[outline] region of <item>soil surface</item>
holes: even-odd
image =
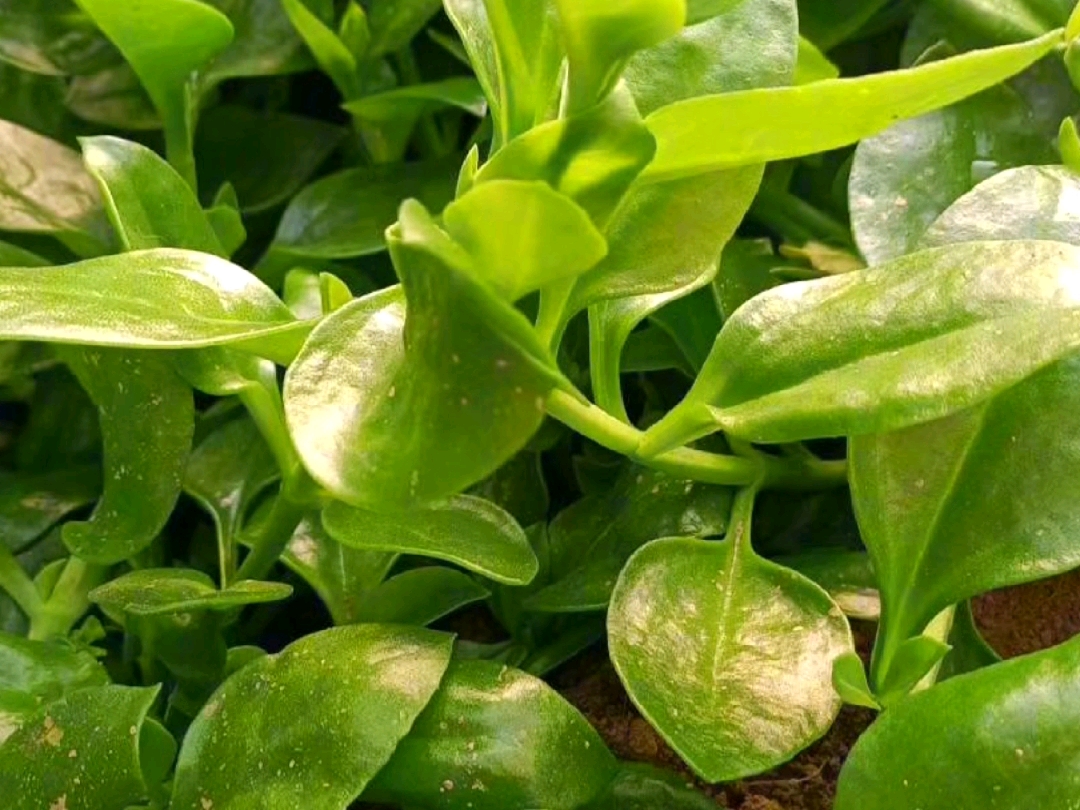
[[[824,738],[790,762],[766,774],[730,784],[706,785],[697,780],[668,746],[635,709],[603,651],[596,651],[582,657],[556,673],[552,683],[585,715],[621,759],[645,762],[676,771],[723,807],[732,810],[832,810],[837,777],[848,752],[875,716],[871,711],[845,707],[833,728]],[[1047,580],[991,593],[976,600],[973,613],[985,638],[1004,658],[1013,657],[1059,644],[1080,632],[1080,571]],[[855,622],[853,626],[860,655],[866,660],[873,640],[874,624]]]

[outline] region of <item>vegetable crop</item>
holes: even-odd
[[[980,638],[968,605],[973,596],[1080,567],[1080,212],[1079,15],[1066,0],[364,0],[0,0],[0,795],[12,810],[343,810],[358,801],[413,810],[691,810],[712,804],[673,773],[617,760],[594,728],[544,677],[602,641],[633,704],[701,780],[720,783],[762,773],[796,756],[829,730],[844,702],[881,712],[853,749],[839,780],[836,810],[1073,807],[1079,778],[1080,641],[1003,663]],[[879,622],[869,666],[855,653],[850,617]],[[454,636],[465,615],[500,625],[492,639]]]

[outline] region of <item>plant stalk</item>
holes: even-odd
[[[290,499],[283,490],[276,498],[269,517],[257,537],[252,538],[251,550],[236,573],[236,581],[264,579],[283,553],[305,514],[306,507]]]

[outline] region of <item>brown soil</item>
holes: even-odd
[[[852,745],[873,719],[873,712],[845,707],[833,728],[824,738],[790,762],[766,774],[730,784],[706,785],[695,778],[672,750],[635,709],[602,650],[584,656],[555,675],[554,685],[588,718],[615,753],[622,759],[645,762],[678,772],[721,807],[731,810],[831,810],[839,771]],[[1080,632],[1080,570],[1052,579],[987,594],[974,602],[974,615],[988,642],[1006,658],[1057,645]],[[873,636],[873,624],[853,623],[859,654],[867,659]]]

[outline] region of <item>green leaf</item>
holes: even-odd
[[[68,467],[45,473],[25,474],[0,473],[0,541],[14,553],[19,554],[67,515],[94,502],[100,492],[101,475],[94,467]]]
[[[383,92],[372,94],[346,103],[342,106],[359,119],[379,123],[389,122],[399,119],[417,119],[425,113],[438,111],[447,107],[456,107],[481,118],[486,112],[486,102],[480,86],[474,79],[466,77],[455,77],[437,82],[404,86]]]
[[[350,548],[337,542],[323,528],[318,514],[313,514],[300,523],[281,560],[306,581],[314,589],[326,606],[336,624],[351,624],[359,621],[361,606],[369,593],[380,585],[398,557],[394,553],[376,552]]]
[[[888,0],[804,0],[799,3],[800,27],[807,37],[823,50],[828,51],[858,33],[863,26],[888,3]]]
[[[980,38],[995,43],[1013,42],[1036,37],[1048,31],[1065,25],[1072,3],[1067,0],[998,0],[990,4],[981,0],[935,0],[931,5],[944,21],[971,31]]]
[[[969,602],[961,602],[956,608],[953,625],[947,641],[951,648],[943,661],[938,673],[938,682],[999,663],[1002,659],[987,643],[982,637],[976,625]]]
[[[92,72],[117,60],[118,55],[89,19],[73,10],[69,0],[0,0],[0,59],[26,71],[53,76],[75,75]]]
[[[1033,76],[1034,87],[1019,85],[990,89],[962,103],[900,123],[859,144],[852,167],[849,194],[853,231],[860,250],[872,266],[917,249],[927,229],[954,201],[977,185],[980,171],[996,171],[1016,166],[1059,162],[1051,139],[1056,132],[1043,124],[1042,106],[1065,106],[1070,113],[1076,101],[1071,88],[1056,89],[1057,84],[1042,73]]]
[[[122,808],[138,803],[149,795],[140,764],[140,732],[149,709],[159,691],[159,687],[143,689],[120,686],[98,686],[77,691],[42,708],[0,747],[0,790],[10,798],[12,810],[38,810],[45,807],[73,810],[101,810],[105,808]]]
[[[271,254],[285,254],[291,262],[298,258],[341,259],[378,253],[386,249],[385,230],[396,221],[399,205],[405,198],[415,198],[432,210],[440,210],[454,195],[456,162],[438,161],[346,170],[321,179],[301,191],[291,201],[280,223],[271,248]],[[365,189],[363,194],[356,193],[358,188]]]
[[[294,28],[310,50],[321,70],[329,76],[341,94],[347,101],[362,95],[362,85],[356,58],[328,25],[306,6],[303,0],[279,0]]]
[[[836,79],[840,74],[839,68],[834,64],[810,40],[800,36],[799,41],[798,60],[793,84],[801,85],[823,80]]]
[[[631,331],[642,319],[669,303],[706,285],[715,276],[721,251],[750,206],[763,174],[759,165],[660,183],[635,183],[605,231],[611,249],[607,257],[579,280],[571,297],[570,313],[589,304],[593,335],[592,380],[604,407],[621,416],[621,398],[617,384],[621,351]],[[634,56],[626,70],[626,81],[640,107],[647,112],[679,100],[706,94],[788,83],[794,67],[797,24],[795,4],[789,0],[749,0],[733,10],[685,30],[668,41]],[[746,30],[768,32],[747,38]]]
[[[291,199],[327,159],[345,136],[344,129],[316,119],[269,111],[260,111],[236,105],[220,105],[209,110],[201,117],[196,139],[196,153],[203,189],[216,189],[226,182],[233,184],[244,214],[258,213],[277,206]]]
[[[138,616],[154,616],[198,611],[202,610],[225,611],[251,604],[279,601],[291,595],[292,587],[282,583],[251,581],[247,580],[234,583],[219,591],[208,576],[199,571],[175,568],[167,569],[133,570],[90,592],[90,600],[107,610],[123,612]]]
[[[444,210],[442,217],[446,232],[469,254],[480,277],[510,301],[515,301],[527,293],[557,282],[572,280],[601,260],[607,251],[607,244],[584,210],[545,183],[510,180],[494,180],[478,184]],[[505,238],[508,232],[516,233],[513,241]]]
[[[1027,166],[1004,171],[982,182],[950,206],[927,230],[922,240],[924,246],[933,247],[962,242],[1003,239],[1028,239],[1051,240],[1080,246],[1080,176],[1062,166]]]
[[[389,579],[373,589],[360,603],[356,612],[358,622],[401,624],[425,626],[465,606],[489,598],[490,592],[472,577],[454,569],[436,566],[430,566],[408,570]]]
[[[268,76],[295,72],[307,69],[311,63],[311,57],[303,41],[296,32],[280,0],[205,0],[228,17],[235,31],[233,42],[211,61],[201,75],[204,90],[230,78],[254,76]],[[329,0],[304,0],[319,19],[326,21],[333,18],[333,3]]]
[[[795,570],[812,580],[828,592],[830,596],[848,617],[877,622],[881,610],[876,578],[869,556],[863,551],[854,551],[841,547],[810,548],[801,554],[776,558],[776,562]],[[821,531],[821,527],[810,527],[812,531]]]
[[[889,707],[905,697],[935,666],[939,664],[949,651],[949,645],[927,635],[920,635],[908,639],[896,648],[895,654],[877,692],[877,697],[882,706]]]
[[[475,183],[498,180],[544,181],[579,204],[600,228],[604,228],[632,182],[655,154],[655,143],[645,126],[628,92],[615,92],[601,105],[582,114],[541,124],[511,141],[479,169]]]
[[[958,677],[913,696],[885,712],[854,746],[839,779],[836,810],[949,810],[959,807],[1067,807],[1075,798],[1075,762],[1079,754],[1075,735],[1078,676],[1080,672],[1080,644],[1074,642]]]
[[[78,689],[106,685],[109,681],[108,673],[89,652],[75,648],[66,642],[29,640],[23,637],[0,632],[0,708],[0,745],[20,727],[26,717],[35,714],[40,706],[53,702]]]
[[[537,678],[491,661],[456,661],[451,664],[437,693],[366,793],[364,799],[418,806],[436,806],[450,810],[505,810],[512,807],[539,807],[564,810],[580,807],[600,793],[613,778],[616,762],[595,730],[558,693]]]
[[[211,6],[197,0],[132,0],[119,6],[111,0],[75,0],[121,52],[138,76],[162,118],[170,160],[189,184],[194,186],[194,164],[191,156],[192,132],[195,115],[191,89],[192,75],[225,49],[233,39],[234,29],[228,18]],[[169,26],[161,26],[162,19],[169,20]]]
[[[338,810],[352,802],[385,765],[437,689],[450,660],[452,637],[414,628],[364,625],[331,629],[310,635],[288,646],[282,653],[253,661],[227,680],[199,713],[182,743],[171,805],[172,810],[239,810],[255,803],[266,810],[292,810],[298,806],[319,810]],[[324,719],[312,724],[313,715]]]
[[[172,167],[151,150],[137,143],[110,136],[80,138],[84,162],[100,187],[110,219],[124,251],[172,247],[225,256],[223,248],[192,190]]]
[[[491,104],[497,134],[496,143],[502,145],[548,119],[557,106],[564,52],[553,0],[527,0],[511,3],[501,0],[452,0],[446,4],[448,13],[460,33],[481,84]]]
[[[110,128],[129,130],[157,130],[162,128],[161,118],[135,72],[126,61],[91,75],[73,77],[64,98],[64,105],[73,113],[84,120]]]
[[[371,37],[367,55],[370,60],[397,51],[406,46],[424,27],[432,17],[438,13],[441,5],[437,0],[373,0],[367,6],[366,11]]]
[[[1062,41],[1060,30],[1028,42],[973,52],[917,67],[854,78],[828,80],[791,88],[761,89],[690,99],[660,109],[645,120],[658,142],[657,156],[645,173],[653,181],[694,175],[723,168],[761,163],[831,150],[880,132],[902,118],[911,118],[954,103],[1010,77],[1046,55]],[[846,109],[844,116],[821,116],[821,109]]]
[[[221,559],[234,561],[235,546],[242,522],[254,499],[281,475],[273,455],[253,422],[247,419],[236,419],[210,434],[192,452],[185,469],[183,485],[185,492],[195,498],[214,519]],[[228,566],[222,573],[225,580],[232,576]]]
[[[655,810],[660,807],[666,810],[713,810],[716,806],[715,801],[689,785],[683,777],[675,773],[646,765],[622,762],[619,766],[619,771],[605,793],[598,799],[587,806],[589,810]]]
[[[1069,570],[1080,564],[1071,538],[1080,528],[1080,517],[1066,484],[1080,467],[1080,446],[1063,427],[1077,405],[1080,363],[1073,358],[1057,363],[978,407],[940,420],[884,435],[855,438],[850,445],[851,479],[860,528],[877,570],[883,603],[881,672],[889,670],[891,649],[918,632],[943,608],[988,590]]]
[[[550,526],[552,544],[567,550],[568,560],[556,574],[554,581],[526,601],[528,609],[549,612],[602,611],[606,609],[618,575],[632,554],[649,541],[668,536],[705,537],[722,535],[727,528],[732,499],[731,489],[677,479],[657,471],[630,465],[604,495],[584,498],[559,514]]]
[[[353,548],[429,556],[455,563],[499,582],[521,585],[528,584],[537,573],[538,562],[522,529],[504,510],[483,499],[461,495],[442,504],[399,514],[385,515],[353,507],[334,501],[323,510],[322,518],[325,528],[336,541]]]
[[[863,662],[855,652],[848,652],[834,660],[832,681],[834,688],[846,704],[874,709],[880,709],[880,705],[875,697],[869,684]]]
[[[227,344],[244,344],[275,359],[291,360],[293,348],[311,326],[298,322],[275,294],[248,272],[218,257],[184,250],[157,249],[103,257],[63,266],[44,268],[0,268],[0,338],[136,348],[190,348]]]
[[[920,252],[875,268],[809,282],[789,284],[761,295],[740,309],[725,325],[702,372],[686,399],[648,432],[640,451],[650,454],[719,428],[751,441],[784,442],[824,436],[859,435],[896,429],[945,416],[984,401],[1071,352],[1080,342],[1080,321],[1074,308],[1078,284],[1073,272],[1080,255],[1072,245],[1046,241],[969,242]]]
[[[854,438],[850,445],[850,477],[860,528],[878,573],[884,607],[875,674],[886,678],[897,650],[905,639],[918,633],[940,610],[984,591],[1074,568],[1078,563],[1068,540],[1080,515],[1062,486],[1080,465],[1080,449],[1064,429],[1075,404],[1080,365],[1074,356],[1053,364],[973,408],[942,419],[892,433]],[[985,182],[942,215],[945,225],[952,221],[957,239],[973,229],[997,239],[1019,238],[1055,230],[1058,237],[1080,240],[1070,209],[1078,181],[1064,169],[1031,167],[1003,173]],[[975,200],[986,225],[969,225]],[[1063,269],[1058,280],[1066,291],[1070,280]],[[949,238],[950,229],[934,227],[940,238]]]
[[[599,0],[553,0],[558,10],[559,22],[565,44],[569,68],[566,104],[571,112],[585,110],[600,101],[613,89],[630,57],[638,51],[653,46],[678,33],[685,25],[687,10],[685,0],[622,0],[616,4]]]
[[[77,240],[73,247],[83,248],[89,253],[104,253],[110,240],[99,193],[93,179],[86,171],[77,153],[58,143],[10,122],[0,121],[0,140],[5,146],[0,156],[0,230],[52,234]],[[28,166],[35,170],[26,171]]]
[[[369,509],[384,511],[439,501],[483,479],[520,450],[542,422],[544,398],[558,380],[556,368],[527,320],[476,280],[463,251],[436,228],[419,205],[407,202],[391,239],[392,254],[410,304],[407,319],[400,289],[391,288],[352,302],[325,318],[316,328],[285,379],[285,408],[290,431],[307,469],[335,498]],[[402,430],[411,438],[403,445]]]
[[[756,556],[749,544],[749,516],[745,499],[725,543],[679,538],[660,539],[645,546],[632,557],[618,579],[608,616],[609,648],[613,662],[629,694],[643,714],[698,775],[710,782],[727,781],[758,773],[787,760],[826,732],[841,706],[831,680],[834,659],[852,650],[851,632],[841,612],[824,591],[803,576]]]
[[[182,476],[194,428],[194,405],[191,391],[163,357],[152,354],[71,346],[63,351],[64,359],[98,409],[105,454],[104,492],[89,520],[64,524],[63,541],[73,553],[87,561],[105,564],[120,562],[148,546],[166,523],[180,494]]]
[[[535,523],[546,520],[550,501],[547,484],[543,473],[540,453],[525,451],[516,455],[486,479],[475,486],[468,493],[495,503],[513,516],[521,526],[528,527]]]

